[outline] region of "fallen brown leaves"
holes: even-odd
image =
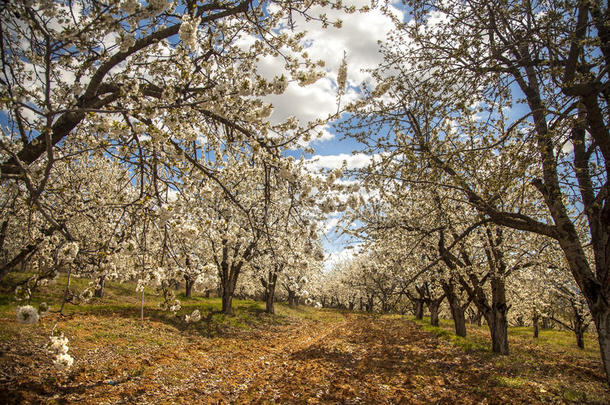
[[[510,369],[488,353],[467,353],[450,343],[422,330],[418,325],[402,319],[349,314],[340,322],[321,322],[296,319],[284,325],[268,325],[248,332],[211,338],[181,331],[170,325],[158,321],[76,315],[66,323],[66,332],[70,338],[71,352],[77,360],[73,369],[65,375],[51,369],[50,360],[42,349],[44,325],[24,330],[0,346],[0,402],[11,403],[29,402],[102,404],[119,403],[323,403],[486,404],[568,402],[530,376],[515,386],[499,383],[499,377],[511,378]],[[595,384],[605,387],[596,367],[579,362],[583,378],[600,379]],[[571,378],[579,378],[576,369],[567,374]],[[546,373],[557,373],[556,369],[544,368]]]

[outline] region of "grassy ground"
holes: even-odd
[[[301,306],[293,308],[283,303],[276,303],[276,316],[270,316],[265,313],[265,304],[262,302],[233,299],[234,314],[230,316],[221,313],[222,302],[220,298],[206,298],[196,295],[187,299],[183,292],[177,292],[176,296],[181,301],[181,309],[175,314],[159,308],[163,298],[152,288],[146,288],[144,292],[144,319],[153,321],[162,322],[187,332],[209,337],[242,331],[247,331],[255,327],[260,327],[265,324],[284,323],[296,318],[310,320],[335,320],[341,318],[337,312],[316,311],[309,307]],[[129,320],[139,319],[141,315],[141,293],[135,292],[135,283],[106,282],[103,298],[93,298],[87,302],[76,305],[66,304],[63,312],[68,319],[76,316],[91,315],[103,317],[122,318]],[[59,310],[67,278],[61,274],[56,283],[50,286],[42,287],[38,293],[34,294],[30,304],[36,307],[42,302],[48,302],[50,309],[47,321],[56,319],[55,313]],[[26,276],[11,274],[0,284],[0,315],[5,318],[14,318],[16,306],[27,304],[16,301],[13,293],[14,287]],[[72,291],[80,292],[88,287],[90,280],[72,277],[70,283]],[[203,321],[188,325],[183,321],[185,315],[196,309],[200,310]],[[8,329],[0,330],[0,340],[5,340],[12,334],[8,325]],[[12,329],[23,327],[16,323]]]
[[[585,351],[576,348],[573,335],[559,331],[542,331],[538,339],[532,339],[530,328],[510,328],[511,356],[498,356],[490,352],[487,328],[468,325],[468,338],[454,337],[451,322],[442,320],[439,328],[430,327],[427,322],[399,316],[384,316],[315,309],[303,306],[293,308],[278,302],[275,315],[267,315],[261,302],[234,300],[235,316],[221,315],[219,298],[181,297],[182,307],[177,316],[157,308],[162,299],[151,290],[145,290],[144,322],[140,320],[140,298],[133,285],[108,283],[105,297],[80,306],[66,305],[64,318],[57,327],[70,339],[70,352],[76,363],[67,373],[52,368],[52,357],[43,349],[58,315],[51,313],[34,325],[17,325],[12,288],[19,278],[13,275],[0,285],[0,403],[366,403],[448,404],[563,403],[606,404],[610,400],[595,340],[588,336]],[[45,288],[37,294],[33,304],[46,301],[56,310],[65,280],[60,277],[59,284]],[[182,318],[195,309],[202,311],[202,321],[187,325]],[[89,280],[72,279],[75,290],[86,288]]]
[[[521,388],[534,384],[540,384],[545,391],[552,391],[563,401],[577,403],[608,403],[609,399],[606,387],[599,383],[603,377],[603,373],[597,339],[591,334],[585,334],[585,350],[579,349],[576,344],[576,338],[572,332],[559,330],[540,330],[538,339],[533,337],[533,329],[529,327],[510,327],[508,332],[510,356],[495,355],[491,351],[491,342],[487,326],[467,325],[467,337],[463,338],[455,335],[453,321],[440,319],[439,327],[430,326],[427,317],[420,321],[411,316],[409,319],[421,325],[423,329],[430,332],[469,353],[478,354],[503,372],[496,377],[498,384],[508,387]]]

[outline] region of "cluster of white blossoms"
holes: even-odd
[[[167,9],[170,5],[167,0],[149,0],[148,3],[150,8],[156,12],[161,12]]]
[[[139,7],[139,2],[136,0],[125,0],[121,3],[120,7],[122,11],[128,14],[133,14]]]
[[[54,366],[59,370],[65,370],[69,369],[72,365],[74,361],[73,357],[68,354],[69,347],[68,346],[68,339],[62,335],[60,336],[50,336],[50,342],[47,347],[48,352],[55,355],[55,358],[53,362]]]
[[[30,305],[26,305],[24,306],[19,306],[16,312],[17,322],[25,324],[33,324],[37,323],[39,319],[39,315],[37,309]]]
[[[194,310],[190,315],[186,315],[185,318],[185,322],[188,323],[197,322],[201,319],[201,315],[199,310]]]
[[[380,97],[384,95],[390,89],[391,85],[391,80],[387,79],[389,80],[385,80],[378,84],[371,94],[374,97]]]
[[[191,48],[196,48],[197,36],[198,24],[197,20],[193,18],[189,15],[185,14],[182,19],[182,23],[179,30],[179,36],[181,41],[186,45]]]
[[[338,71],[337,80],[337,85],[339,94],[344,94],[345,92],[347,81],[347,59],[345,55],[344,56]]]
[[[197,238],[199,232],[198,228],[193,225],[189,224],[187,224],[183,226],[181,230],[183,235],[185,239],[190,240]]]
[[[327,184],[330,185],[334,183],[336,181],[334,180],[340,179],[343,173],[343,171],[341,168],[337,168],[330,172],[327,178]]]
[[[325,76],[325,72],[315,71],[299,71],[296,76],[299,86],[306,86],[314,83],[321,78]]]
[[[60,251],[60,257],[64,262],[68,263],[72,263],[76,257],[79,251],[79,246],[77,242],[69,242],[62,247]]]
[[[176,312],[180,310],[181,309],[181,305],[180,301],[176,299],[174,302],[174,304],[169,307],[169,310],[172,312]]]
[[[127,52],[134,44],[135,46],[135,39],[133,35],[127,34],[123,35],[116,38],[116,42],[121,52]]]
[[[295,181],[297,178],[297,174],[293,172],[289,166],[285,166],[280,168],[279,173],[278,173],[281,178],[287,181]]]

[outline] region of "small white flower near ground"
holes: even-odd
[[[56,368],[60,370],[65,370],[69,369],[72,365],[74,360],[69,354],[65,353],[61,354],[58,354],[53,363]]]
[[[50,342],[47,346],[47,349],[50,354],[55,354],[55,358],[53,362],[54,366],[59,370],[63,371],[69,369],[72,365],[74,361],[73,357],[68,354],[69,347],[68,346],[69,339],[63,336],[63,334],[59,336],[50,336]]]
[[[50,338],[51,342],[48,347],[49,352],[57,354],[67,354],[67,353],[69,349],[67,345],[68,343],[68,339],[62,335],[63,336],[51,336]]]
[[[186,315],[185,317],[185,321],[188,323],[193,322],[197,322],[201,319],[201,315],[199,310],[194,310],[190,315]]]
[[[17,321],[21,323],[28,324],[34,324],[38,322],[39,316],[38,312],[35,308],[30,305],[24,306],[18,306],[16,313]]]

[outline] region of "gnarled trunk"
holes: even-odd
[[[228,291],[228,290],[223,289],[222,300],[222,311],[224,314],[231,315],[233,314],[232,307],[232,305],[233,293]]]
[[[578,327],[575,331],[575,332],[577,343],[578,348],[583,349],[585,348],[584,343],[584,330],[579,328]]]
[[[490,311],[486,315],[486,319],[490,330],[492,341],[492,351],[504,355],[509,355],[508,330],[508,320],[507,316],[508,308],[506,303],[505,286],[504,280],[500,277],[492,277],[491,281],[492,297],[492,306]]]
[[[366,307],[367,312],[373,312],[374,306],[374,296],[372,295],[370,296],[368,296]]]
[[[290,306],[295,306],[295,301],[296,295],[295,291],[289,290],[288,291],[288,302]],[[334,297],[333,300],[334,302]]]
[[[275,291],[276,287],[277,277],[277,273],[273,271],[269,271],[267,280],[264,281],[265,291],[266,313],[270,314],[274,314]]]
[[[192,294],[192,290],[195,282],[196,281],[192,279],[188,276],[186,275],[184,276],[185,282],[185,297],[187,298],[191,298]]]
[[[599,310],[594,314],[592,314],[595,322],[596,329],[598,334],[598,338],[600,347],[600,352],[607,376],[610,376],[610,310],[606,306],[605,310]]]
[[[454,285],[450,282],[443,282],[442,287],[445,294],[449,303],[453,321],[454,321],[455,332],[457,336],[466,337],[466,326],[465,311],[461,303],[459,298],[455,292]]]
[[[423,300],[417,299],[419,300],[415,300],[415,315],[416,319],[421,320],[423,319],[424,309],[424,305]]]
[[[106,276],[100,276],[98,279],[96,287],[94,291],[94,296],[98,298],[102,298],[103,296],[105,284],[105,280]]]
[[[232,305],[232,299],[233,299],[238,276],[242,265],[241,261],[240,263],[231,266],[229,270],[228,265],[226,269],[225,276],[221,280],[222,311],[224,314],[231,315],[233,314]]]
[[[439,326],[439,316],[438,316],[440,304],[441,302],[437,300],[430,300],[427,305],[430,312],[430,322],[432,326]]]

